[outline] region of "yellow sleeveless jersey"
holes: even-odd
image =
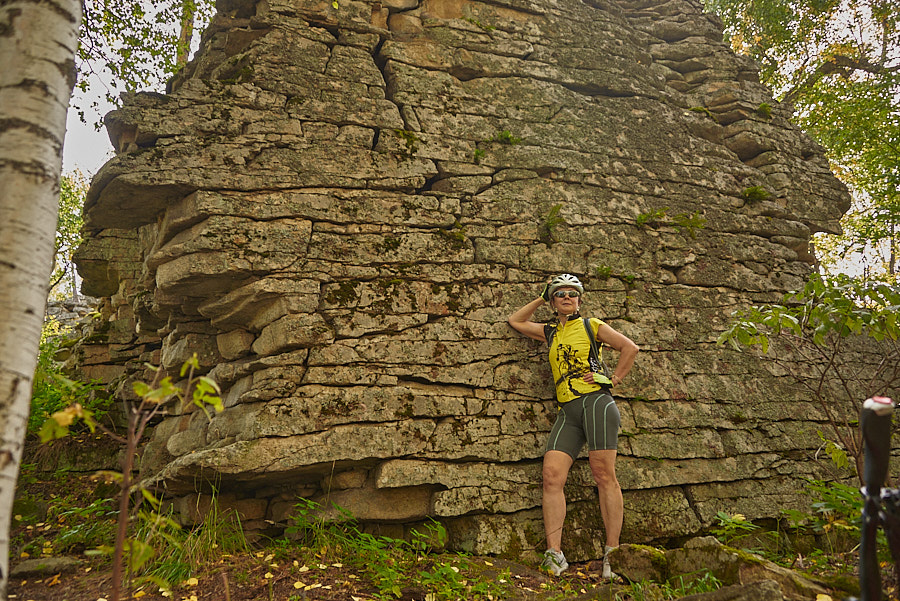
[[[561,328],[558,323],[545,325],[545,334],[549,342],[549,359],[556,388],[557,402],[565,403],[583,395],[601,390],[601,385],[585,382],[582,378],[587,372],[595,372],[595,378],[603,384],[611,385],[611,381],[600,373],[602,367],[589,364],[591,345],[582,317],[577,314],[570,316]],[[603,322],[595,318],[590,318],[589,322],[595,339],[598,331]],[[602,349],[598,343],[598,351],[602,357]]]

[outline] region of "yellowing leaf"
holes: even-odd
[[[832,601],[832,597],[826,594],[817,594],[816,599],[816,601]]]
[[[296,589],[300,589],[305,587],[307,585],[301,581],[296,581],[293,585],[294,588]]]
[[[274,578],[274,575],[270,572],[266,572],[263,578],[270,579]]]
[[[199,580],[194,577],[192,577],[188,579],[183,583],[187,586],[195,586],[199,584]]]

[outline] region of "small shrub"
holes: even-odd
[[[66,407],[77,403],[92,414],[97,419],[102,419],[112,406],[113,401],[107,391],[99,382],[85,383],[72,380],[64,375],[61,364],[55,359],[61,340],[68,332],[55,319],[49,318],[43,325],[36,369],[33,381],[31,404],[27,428],[30,433],[39,434],[43,426],[50,416]],[[81,431],[85,431],[87,427],[83,426]]]
[[[668,210],[668,206],[663,208],[640,214],[636,218],[636,224],[639,228],[645,225],[656,225],[660,222],[665,219]]]
[[[699,211],[689,214],[685,212],[677,214],[673,218],[674,226],[680,233],[684,233],[683,230],[687,232],[691,238],[696,238],[696,231],[706,227],[706,219],[702,216]]]
[[[751,202],[765,201],[772,196],[763,186],[751,186],[742,190],[741,194],[744,199]]]
[[[510,145],[514,145],[519,143],[523,140],[513,135],[509,130],[502,130],[494,135],[492,140],[500,143]]]
[[[553,230],[559,225],[565,222],[564,218],[559,215],[563,204],[557,204],[552,206],[547,215],[539,227],[538,237],[540,241],[548,245],[552,244],[553,240]]]

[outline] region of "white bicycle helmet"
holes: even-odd
[[[577,290],[580,294],[584,295],[584,289],[579,279],[573,275],[565,273],[554,277],[549,284],[549,294],[552,296],[557,289],[564,287],[571,287]]]

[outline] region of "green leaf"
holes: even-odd
[[[51,417],[46,420],[41,427],[38,434],[42,443],[46,443],[58,439],[63,438],[69,435],[69,430],[67,426],[60,425],[59,422]]]
[[[126,548],[128,552],[129,560],[129,566],[132,571],[138,571],[148,561],[153,558],[156,552],[152,546],[144,542],[133,539],[129,539],[126,544]]]

